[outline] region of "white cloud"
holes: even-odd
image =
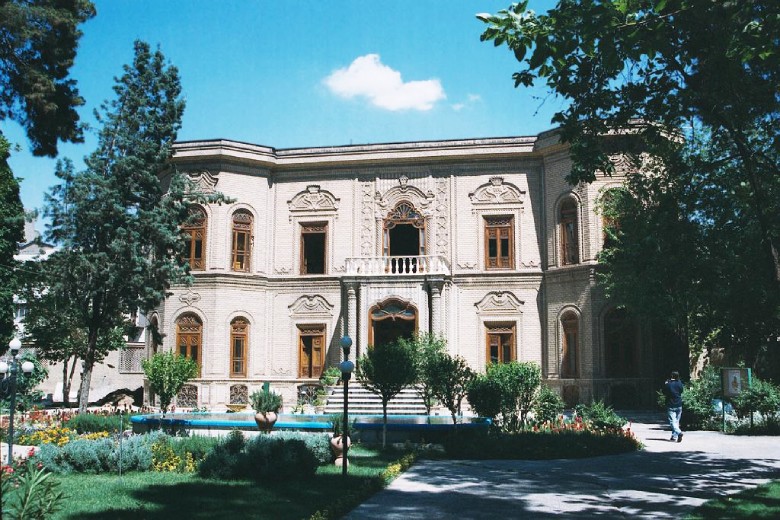
[[[452,109],[457,112],[467,107],[467,106],[471,106],[482,101],[481,96],[476,94],[468,94],[466,100],[461,102],[455,103],[451,105]]]
[[[401,73],[381,63],[380,56],[374,53],[356,58],[348,67],[336,70],[324,80],[325,85],[335,94],[344,98],[364,97],[376,106],[387,110],[396,111],[409,109],[423,111],[431,110],[437,101],[447,97],[438,79],[404,82]]]

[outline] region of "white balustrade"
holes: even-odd
[[[450,269],[445,257],[437,255],[417,255],[415,256],[360,257],[346,258],[346,274],[351,275],[362,275],[366,276],[379,275],[393,275],[408,276],[430,274],[450,274]]]

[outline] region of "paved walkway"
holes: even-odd
[[[682,518],[703,502],[775,479],[780,479],[780,440],[776,437],[727,436],[716,432],[688,432],[681,443],[670,443],[668,428],[645,417],[631,427],[645,445],[645,450],[635,453],[575,460],[533,461],[420,461],[391,484],[345,517],[350,520],[383,519],[415,520],[423,519],[590,518]]]

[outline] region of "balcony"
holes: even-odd
[[[359,257],[346,259],[346,275],[371,276],[393,275],[397,276],[436,275],[450,275],[450,266],[444,257],[439,255],[420,255],[416,256]]]

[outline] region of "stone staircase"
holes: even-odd
[[[382,402],[379,396],[371,392],[358,383],[351,381],[349,387],[349,413],[359,415],[382,415]],[[404,389],[388,403],[388,415],[424,415],[426,410],[422,399],[414,388],[409,387]],[[329,393],[325,410],[325,414],[343,413],[343,386],[329,387]]]

